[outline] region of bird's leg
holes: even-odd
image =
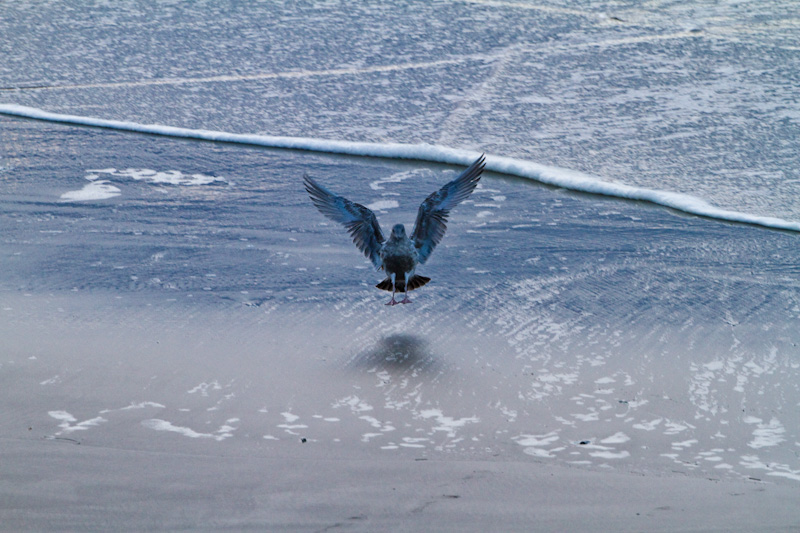
[[[413,302],[408,298],[409,287],[408,285],[409,279],[409,272],[406,272],[404,276],[405,280],[405,282],[404,289],[405,287],[404,299],[398,302],[402,304],[411,303]]]
[[[385,305],[389,305],[393,306],[397,304],[396,300],[395,299],[396,286],[395,284],[396,276],[395,272],[390,274],[392,285],[392,296],[390,301],[385,304]]]

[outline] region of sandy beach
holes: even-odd
[[[797,245],[798,208],[795,26],[794,3],[775,1],[758,13],[744,4],[604,3],[545,4],[486,2],[359,4],[168,5],[161,3],[113,6],[17,4],[0,11],[7,63],[0,74],[0,178],[0,529],[7,531],[211,530],[308,531],[796,531],[800,526],[800,331],[800,255]],[[473,195],[450,213],[447,234],[418,273],[432,279],[407,305],[385,306],[389,294],[374,288],[383,278],[353,245],[345,230],[321,216],[302,187],[304,174],[374,211],[385,232],[396,222],[412,226],[420,201],[464,170],[458,161],[484,151],[489,165]],[[282,149],[241,141],[286,136],[317,151]],[[23,105],[41,120],[7,113]],[[145,134],[118,125],[146,125]]]

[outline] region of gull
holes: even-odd
[[[445,234],[447,218],[451,209],[469,197],[477,185],[485,166],[485,157],[482,155],[458,177],[427,197],[420,206],[411,236],[407,235],[403,224],[394,224],[389,238],[385,239],[374,213],[369,208],[334,194],[319,184],[306,174],[304,178],[305,188],[314,204],[323,215],[346,227],[358,249],[370,260],[377,270],[383,270],[387,277],[375,287],[392,292],[391,300],[385,305],[407,304],[411,302],[407,292],[423,286],[431,279],[415,273],[417,265],[425,263],[433,250]],[[399,303],[394,299],[397,292],[404,293],[404,298]]]

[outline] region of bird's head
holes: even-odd
[[[397,224],[392,227],[392,237],[394,238],[401,239],[406,237],[406,233],[405,228],[403,224]]]

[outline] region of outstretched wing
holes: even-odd
[[[385,240],[374,213],[365,206],[352,202],[340,196],[336,196],[313,180],[308,175],[304,175],[304,183],[306,190],[314,204],[323,215],[345,226],[348,230],[356,245],[373,264],[376,268],[380,268],[382,262],[380,256],[381,245]]]
[[[485,158],[483,154],[457,178],[430,195],[420,206],[411,238],[418,249],[418,263],[425,263],[428,257],[444,235],[446,228],[446,222],[450,210],[469,196],[477,185],[485,166]]]

